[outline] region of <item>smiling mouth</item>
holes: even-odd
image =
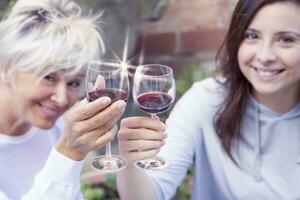
[[[272,78],[277,76],[285,71],[285,69],[279,69],[267,70],[254,67],[253,67],[254,69],[260,77],[267,78]]]
[[[40,107],[43,114],[47,117],[49,117],[54,118],[58,116],[60,112],[58,111],[60,110],[50,108],[46,106],[42,105],[44,104],[39,103],[38,104]]]

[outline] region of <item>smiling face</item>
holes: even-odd
[[[80,93],[80,90],[84,77],[82,74],[73,75],[69,75],[64,71],[60,70],[45,76],[41,79],[33,73],[25,72],[21,72],[17,74],[14,81],[15,87],[13,90],[13,95],[14,101],[17,105],[16,106],[19,118],[21,117],[32,125],[43,129],[47,129],[52,127],[57,119],[66,111],[72,106],[74,105]]]
[[[293,3],[287,2],[278,2],[264,7],[259,11],[250,24],[244,35],[244,39],[242,42],[238,51],[238,60],[240,68],[243,74],[252,86],[254,96],[263,104],[268,105],[277,100],[279,102],[292,101],[291,104],[295,104],[299,102],[300,80],[300,19],[300,7]]]

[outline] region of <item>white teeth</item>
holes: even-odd
[[[280,70],[268,71],[261,70],[256,68],[256,70],[260,76],[267,77],[275,76],[283,71]]]

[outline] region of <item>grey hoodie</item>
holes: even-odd
[[[225,90],[213,79],[209,78],[194,85],[178,102],[171,113],[167,123],[168,138],[159,155],[169,160],[171,164],[167,169],[147,173],[152,179],[157,191],[157,199],[170,199],[175,193],[177,188],[186,174],[188,168],[194,163],[194,170],[192,199],[199,200],[269,200],[300,199],[300,116],[300,103],[288,112],[283,114],[275,112],[256,101],[254,97],[249,98],[243,118],[241,131],[242,139],[238,141],[234,141],[232,147],[232,154],[240,166],[235,165],[224,151],[214,128],[214,117],[224,97]]]

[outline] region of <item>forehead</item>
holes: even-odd
[[[268,5],[265,6],[258,11],[256,15],[253,19],[249,26],[251,28],[262,28],[271,27],[279,29],[282,31],[282,29],[287,30],[291,29],[295,29],[300,30],[300,6],[296,5],[295,3],[289,2],[279,2]]]
[[[85,75],[86,69],[84,68],[79,69],[74,67],[70,67],[68,68],[64,68],[48,70],[47,72],[47,70],[40,74],[37,75],[42,78],[43,77],[49,75],[54,75],[56,76],[69,78],[76,77],[84,77]]]

